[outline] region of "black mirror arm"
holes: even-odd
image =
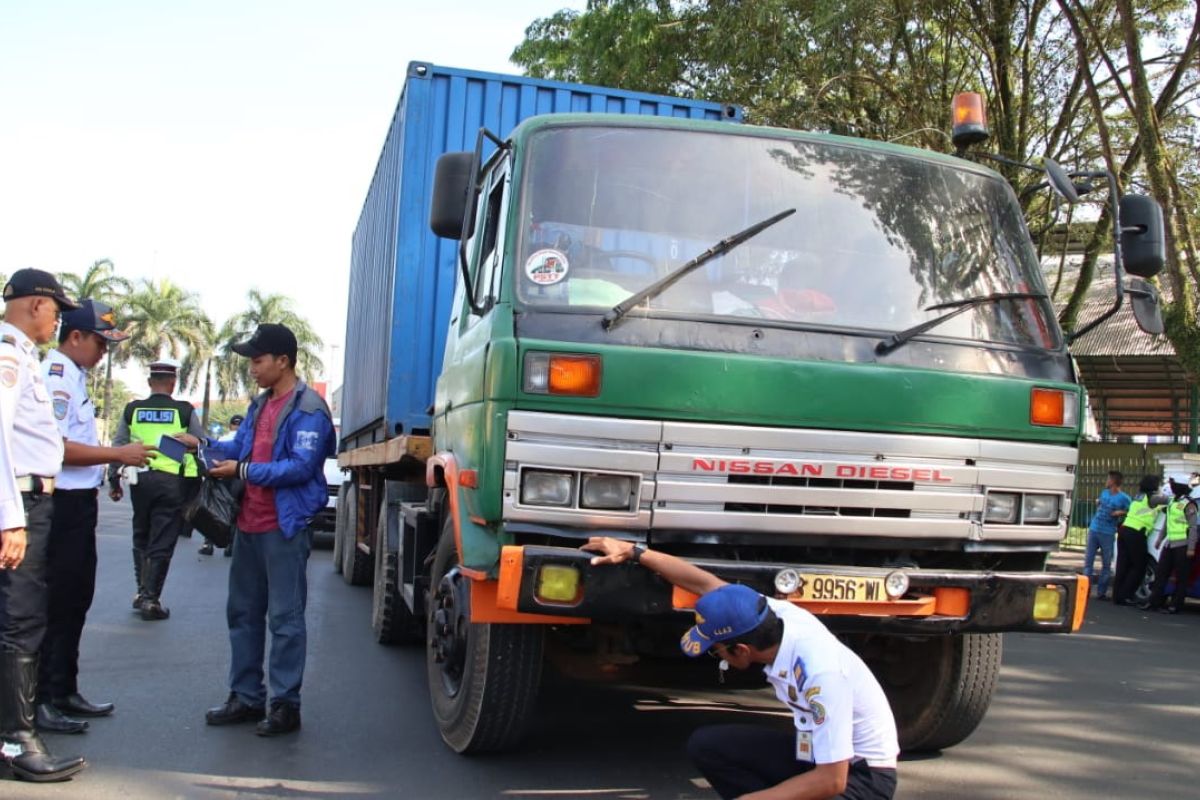
[[[1084,177],[1106,178],[1109,187],[1114,243],[1114,274],[1115,294],[1113,306],[1098,317],[1067,335],[1067,344],[1071,343],[1095,328],[1118,312],[1124,300],[1124,274],[1121,245],[1121,229],[1119,203],[1119,196],[1116,177],[1111,171],[1105,170],[1080,175]]]

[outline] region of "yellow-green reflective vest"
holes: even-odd
[[[153,395],[149,398],[132,403],[126,408],[131,441],[157,446],[162,436],[173,436],[187,431],[187,426],[184,422],[177,402],[164,395]],[[181,474],[181,463],[161,453],[149,459],[148,468],[176,475]],[[183,473],[186,477],[195,477],[199,475],[195,457],[188,453],[184,456]]]
[[[1133,530],[1146,533],[1153,525],[1160,509],[1150,507],[1149,496],[1141,495],[1132,502],[1123,523],[1127,527]]]
[[[1187,539],[1187,533],[1188,525],[1185,513],[1186,504],[1191,501],[1188,497],[1170,503],[1167,514],[1166,537],[1168,541],[1183,541]]]

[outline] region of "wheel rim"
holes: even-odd
[[[434,661],[438,664],[444,691],[448,697],[455,697],[461,689],[466,665],[469,618],[469,588],[466,580],[456,566],[441,578],[434,596],[430,617],[431,639]]]

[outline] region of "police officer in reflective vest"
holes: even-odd
[[[199,475],[194,455],[187,453],[178,461],[166,453],[161,452],[151,459],[146,469],[132,474],[130,478],[133,509],[133,557],[137,590],[133,603],[144,621],[161,620],[169,617],[169,611],[161,604],[161,596],[176,542],[183,525],[181,511],[185,490],[184,479]],[[119,445],[131,440],[158,446],[164,437],[174,438],[193,450],[203,433],[200,420],[190,403],[172,398],[176,385],[178,367],[174,362],[158,361],[150,365],[149,385],[152,393],[147,398],[130,402],[124,410],[113,444]],[[118,500],[122,491],[114,471],[110,494]]]
[[[45,574],[53,512],[52,494],[64,455],[64,445],[39,365],[36,345],[48,343],[53,337],[61,311],[78,308],[49,272],[24,268],[14,273],[4,289],[5,319],[0,325],[0,773],[10,773],[21,779],[39,782],[66,780],[85,766],[84,758],[51,756],[35,728],[35,698],[37,687],[39,654],[47,624],[47,596]]]
[[[1131,605],[1135,595],[1145,578],[1147,557],[1147,539],[1168,499],[1158,494],[1161,481],[1157,475],[1146,475],[1140,480],[1138,492],[1118,529],[1117,554],[1112,600],[1115,605]]]
[[[1197,537],[1196,527],[1197,515],[1197,505],[1190,496],[1191,488],[1188,484],[1188,475],[1171,475],[1170,485],[1174,498],[1168,506],[1165,529],[1159,535],[1159,544],[1165,542],[1157,563],[1154,583],[1148,600],[1140,607],[1146,610],[1155,609],[1172,614],[1181,613],[1185,602],[1191,562],[1195,552]],[[1173,574],[1175,579],[1174,591],[1169,605],[1164,605],[1164,594],[1166,586]]]

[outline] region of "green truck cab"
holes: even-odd
[[[588,113],[531,116],[501,139],[482,131],[476,151],[443,154],[431,185],[430,227],[457,248],[458,267],[428,439],[410,434],[342,453],[341,462],[380,507],[379,517],[339,502],[348,536],[334,562],[348,574],[374,550],[376,634],[380,641],[425,642],[432,705],[443,740],[460,753],[516,746],[533,714],[545,654],[560,649],[618,663],[675,653],[694,599],[636,565],[594,567],[579,545],[598,534],[628,539],[687,558],[725,578],[809,608],[865,658],[890,696],[904,750],[940,749],[964,740],[982,720],[997,682],[1004,632],[1065,633],[1079,629],[1086,606],[1087,579],[1044,568],[1066,531],[1086,403],[1015,194],[1000,174],[969,160],[884,143],[695,119]],[[495,152],[480,157],[489,136]]]

